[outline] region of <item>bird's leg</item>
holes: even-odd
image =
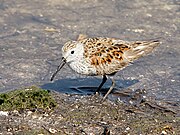
[[[103,98],[103,102],[111,92],[113,89],[115,85],[115,81],[114,78],[111,78],[112,82],[112,84],[108,91]]]
[[[101,83],[95,93],[95,94],[99,93],[100,90],[104,84],[107,80],[107,79],[106,75],[103,75],[103,78]]]

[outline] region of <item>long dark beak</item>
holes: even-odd
[[[50,80],[50,81],[54,81],[53,80],[56,75],[66,63],[66,59],[63,57],[61,62],[56,71],[52,76]]]

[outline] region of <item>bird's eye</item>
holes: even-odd
[[[74,54],[74,51],[71,51],[71,54]]]

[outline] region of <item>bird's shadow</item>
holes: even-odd
[[[102,80],[103,79],[86,78],[79,78],[75,79],[63,79],[57,80],[53,82],[49,83],[47,83],[41,86],[41,88],[45,89],[52,90],[62,93],[70,94],[74,94],[89,95],[95,93],[95,92],[100,84]],[[116,80],[116,87],[112,90],[118,90],[122,88],[126,88],[140,81],[136,80]],[[100,93],[105,94],[107,92],[111,85],[111,81],[109,80],[107,80],[107,81],[104,85],[100,92]]]

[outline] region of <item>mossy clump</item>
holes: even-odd
[[[31,86],[33,87],[23,88],[25,89],[16,90],[9,92],[0,94],[0,110],[6,111],[19,110],[30,110],[39,109],[48,110],[52,110],[58,105],[52,97],[49,90],[44,90],[35,86]]]

